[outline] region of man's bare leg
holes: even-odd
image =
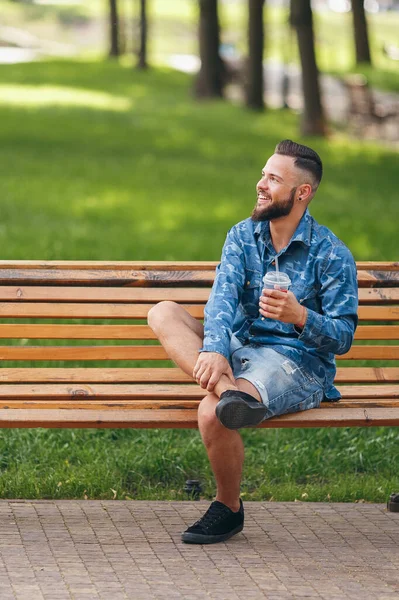
[[[239,432],[225,428],[219,421],[214,412],[219,399],[215,394],[208,394],[201,402],[198,413],[198,419],[199,429],[216,479],[217,491],[216,499],[230,507],[234,511],[239,510],[240,486],[244,460],[244,446]],[[260,394],[251,383],[243,379],[237,379],[237,385],[239,389],[254,396],[261,402]]]
[[[216,499],[225,504],[234,511],[239,510],[240,485],[244,460],[244,447],[240,434],[236,431],[225,428],[216,417],[215,408],[221,393],[227,389],[234,389],[227,376],[223,376],[224,381],[220,381],[216,387],[214,393],[209,393],[200,403],[198,414],[199,429],[206,449],[217,484],[217,494]],[[202,347],[203,335],[203,325],[178,305],[172,302],[162,302],[150,310],[148,317],[148,322],[171,357],[183,371],[192,376],[193,370],[198,357],[198,350]],[[258,391],[251,383],[243,379],[237,379],[237,388],[248,393],[261,400]]]
[[[154,306],[148,313],[148,323],[167,352],[169,357],[188,375],[193,376],[193,370],[199,355],[198,351],[202,347],[203,341],[204,331],[202,323],[193,317],[182,307],[175,302],[165,301]],[[214,393],[218,396],[228,389],[238,389],[226,375],[222,375],[219,381],[214,388]]]

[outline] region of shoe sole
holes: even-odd
[[[225,541],[243,530],[243,524],[240,524],[239,526],[227,533],[218,535],[208,535],[186,532],[182,534],[181,538],[184,543],[199,544],[211,544]]]
[[[220,401],[216,407],[216,415],[221,423],[228,429],[238,429],[244,427],[252,427],[260,424],[264,419],[268,410],[263,403],[257,402],[251,405],[244,400],[238,398],[234,399],[227,398]]]

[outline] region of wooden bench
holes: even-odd
[[[194,317],[201,319],[213,280],[216,263],[82,262],[1,261],[0,266],[0,349],[0,427],[156,427],[185,428],[197,426],[197,406],[205,392],[179,369],[160,362],[169,359],[145,321],[149,308],[161,300],[173,300],[184,305]],[[399,263],[358,263],[360,306],[360,322],[353,347],[346,355],[340,356],[336,382],[344,397],[338,404],[323,403],[321,408],[271,419],[263,427],[322,427],[399,425],[399,366],[388,366],[399,359]],[[367,359],[374,366],[363,366]]]
[[[358,134],[365,134],[364,129],[371,125],[375,125],[379,127],[390,121],[397,118],[399,114],[398,107],[391,104],[393,103],[385,104],[376,102],[373,93],[365,76],[359,74],[349,75],[344,79],[344,84],[347,90],[349,101],[349,121],[355,128]]]

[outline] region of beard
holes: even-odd
[[[280,200],[262,208],[258,208],[258,203],[256,203],[251,215],[251,219],[256,222],[277,219],[281,217],[287,216],[291,211],[294,204],[294,200],[295,194],[297,188],[295,186],[291,191],[289,197],[284,200]]]

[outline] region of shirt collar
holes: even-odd
[[[307,208],[306,209],[288,245],[295,241],[301,242],[310,247],[311,243],[312,225],[313,220]],[[267,243],[270,241],[270,221],[261,221],[256,224],[254,230],[254,234],[260,235],[264,242]]]

